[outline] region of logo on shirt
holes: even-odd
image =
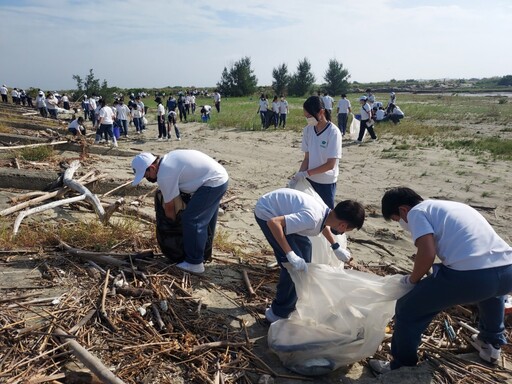
[[[324,140],[322,141],[321,141],[320,145],[322,148],[326,148],[328,143],[326,143],[328,142]]]

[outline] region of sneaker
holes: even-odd
[[[378,137],[377,137],[373,139],[371,140],[373,141],[377,141],[378,139]]]
[[[482,340],[478,339],[478,334],[474,334],[471,338],[471,343],[474,348],[479,352],[479,357],[483,360],[489,363],[494,364],[498,364],[501,356],[501,349],[499,345],[494,345],[487,343]]]
[[[369,367],[374,375],[377,376],[384,374],[385,374],[391,371],[390,363],[391,362],[382,360],[374,359],[370,359],[368,362]]]
[[[126,139],[130,137],[128,134],[124,136]]]
[[[268,322],[271,323],[272,323],[285,318],[275,315],[271,307],[270,307],[265,310],[265,317]]]
[[[100,139],[99,142],[99,143],[103,143],[106,141],[104,139]],[[107,141],[107,143],[108,143],[108,142]]]
[[[112,145],[110,146],[115,147],[117,148],[118,147],[118,143],[116,141],[112,142]]]
[[[158,136],[157,141],[162,141],[163,140],[160,136],[159,138]]]
[[[362,141],[358,140],[355,140],[355,143],[360,144],[362,144]]]
[[[95,144],[99,144],[101,142],[97,140],[93,143]]]
[[[177,138],[177,141],[181,141],[181,138]]]
[[[195,264],[191,264],[185,261],[182,262],[176,265],[179,268],[187,272],[193,273],[196,274],[201,274],[205,271],[204,264],[205,263]]]
[[[140,131],[136,131],[136,134],[140,134],[141,132]]]

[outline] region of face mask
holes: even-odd
[[[406,222],[401,218],[400,218],[399,222],[398,222],[401,228],[405,230],[406,231],[410,232],[410,229],[408,223]]]
[[[316,125],[318,122],[316,118],[312,116],[307,118],[306,119],[309,126],[316,126]]]

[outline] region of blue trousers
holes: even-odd
[[[128,134],[128,124],[127,120],[125,120],[117,119],[116,122],[120,129],[120,133],[125,136],[129,135]]]
[[[280,274],[278,283],[276,287],[276,296],[271,305],[273,313],[277,316],[287,318],[289,314],[295,310],[295,305],[297,301],[297,297],[294,284],[286,268],[282,266],[282,262],[287,262],[286,255],[274,237],[269,228],[266,221],[256,217],[256,220],[267,240],[273,249],[276,259],[280,266]],[[289,234],[286,238],[292,249],[297,255],[301,257],[307,262],[311,262],[312,254],[312,245],[308,237],[296,234]]]
[[[334,209],[334,202],[336,190],[336,183],[329,184],[325,184],[317,183],[313,181],[308,178],[307,179],[317,194],[321,197],[324,202],[329,208]]]
[[[346,113],[339,113],[338,116],[338,126],[341,131],[341,132],[344,136],[346,132],[347,123],[348,119],[348,114]]]
[[[219,204],[228,187],[228,181],[222,185],[217,187],[211,187],[201,186],[193,195],[182,214],[183,242],[185,257],[185,261],[191,264],[201,264],[204,260],[204,253],[208,238],[208,227],[214,236],[215,233]]]
[[[397,301],[395,311],[395,328],[391,345],[391,353],[393,357],[391,368],[396,369],[402,366],[414,366],[417,362],[417,350],[421,340],[421,335],[435,316],[440,312],[456,305],[476,303],[479,310],[479,338],[488,343],[502,345],[506,343],[504,321],[504,303],[505,295],[512,291],[512,265],[479,270],[459,271],[440,265],[439,271],[423,279],[407,294]]]

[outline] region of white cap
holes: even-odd
[[[135,175],[135,179],[133,180],[132,185],[135,186],[141,182],[148,167],[156,160],[156,156],[147,152],[143,152],[133,158],[132,163],[132,168]]]
[[[38,94],[38,95],[43,96],[44,95],[43,91],[39,91]]]

